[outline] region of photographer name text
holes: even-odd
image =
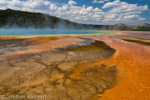
[[[34,100],[38,99],[42,99],[40,100],[46,99],[46,95],[1,95],[1,99],[4,100],[9,99],[7,100],[11,99],[9,100],[16,100],[27,99],[31,100],[29,99],[36,99]]]

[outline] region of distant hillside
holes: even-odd
[[[66,20],[58,18],[53,16],[47,15],[40,13],[35,13],[23,11],[19,11],[8,9],[4,10],[0,10],[0,27],[10,28],[12,27],[27,28],[31,27],[32,28],[53,28],[51,29],[58,28],[76,28],[78,29],[87,28],[87,26],[83,24],[80,24]]]
[[[0,27],[7,28],[19,27],[20,28],[51,28],[53,29],[58,28],[75,29],[90,29],[107,30],[114,30],[131,31],[150,31],[150,24],[146,23],[140,24],[135,26],[131,25],[128,25],[121,23],[114,25],[96,25],[82,24],[74,22],[73,22],[56,17],[48,15],[47,15],[40,13],[35,13],[23,11],[18,11],[10,9],[5,9],[7,10],[0,10]]]
[[[114,26],[113,24],[112,29],[117,30],[126,30],[139,31],[150,31],[150,24],[145,23],[134,26],[132,25],[128,25],[120,23],[115,25]]]
[[[150,31],[150,24],[146,23],[141,24],[137,25],[133,26],[135,25],[128,25],[121,23],[117,23],[119,24],[111,25],[91,25],[91,27],[95,29],[106,30],[115,30],[128,31]]]

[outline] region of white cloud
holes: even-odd
[[[56,10],[57,8],[58,7],[54,4],[50,4],[50,10]]]
[[[68,4],[72,6],[77,4],[75,1],[71,0],[69,0]]]
[[[81,6],[77,6],[75,1],[71,0],[69,0],[67,4],[61,4],[49,1],[50,0],[28,0],[24,1],[18,0],[0,0],[0,9],[4,9],[9,8],[19,10],[29,11],[34,12],[40,12],[63,18],[63,19],[67,19],[73,21],[79,22],[79,23],[98,24],[106,24],[125,23],[129,23],[146,20],[146,19],[140,16],[140,14],[144,11],[148,10],[148,5],[140,6],[139,6],[136,4],[129,4],[125,2],[121,2],[120,0],[116,0],[112,2],[108,2],[105,4],[104,4],[102,8],[98,8],[98,7],[95,8],[91,6],[87,6],[85,5]]]
[[[101,7],[104,9],[110,9],[106,12],[109,14],[106,14],[104,19],[106,20],[102,21],[106,23],[121,22],[126,22],[131,23],[129,22],[134,22],[142,20],[147,20],[144,18],[140,17],[140,14],[144,11],[148,10],[148,5],[140,6],[139,6],[136,4],[129,4],[125,2],[121,2],[120,0],[116,0],[113,2],[109,2],[103,5],[105,6]]]
[[[139,16],[137,15],[127,15],[129,16],[124,16],[124,19],[131,19]]]
[[[102,8],[108,8],[118,6],[121,4],[121,5],[128,4],[125,2],[120,2],[120,0],[116,0],[113,2],[109,2],[105,4]]]
[[[88,6],[90,7],[87,7],[88,12],[89,11],[93,11],[93,7],[92,6]]]
[[[103,3],[109,1],[111,0],[101,0],[97,1],[99,0],[95,0],[91,3]]]

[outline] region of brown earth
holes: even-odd
[[[14,94],[18,94],[23,95],[27,94],[38,95],[47,95],[47,100],[111,100],[149,100],[150,98],[150,60],[150,48],[149,46],[130,41],[125,41],[119,38],[111,38],[115,35],[93,35],[87,36],[83,35],[78,38],[80,36],[66,36],[58,37],[50,39],[47,37],[33,38],[29,38],[33,41],[37,41],[41,45],[37,45],[36,42],[34,44],[27,46],[29,49],[24,51],[14,52],[10,54],[5,54],[0,56],[0,94],[6,94],[4,95]],[[137,38],[148,39],[150,34],[143,35],[139,33],[135,36],[136,33],[133,34],[118,34],[121,36],[126,36],[134,38],[137,40]],[[85,39],[85,40],[80,38],[89,38],[89,40]],[[99,40],[94,42],[93,40]]]
[[[35,95],[47,95],[46,99],[49,100],[87,100],[91,98],[98,93],[104,93],[105,90],[111,88],[116,80],[116,71],[117,73],[116,65],[108,66],[104,64],[96,65],[90,64],[90,63],[111,57],[114,54],[115,50],[111,48],[101,41],[97,41],[89,39],[84,39],[74,38],[81,41],[74,44],[52,50],[44,49],[44,51],[35,53],[25,54],[14,56],[16,55],[10,55],[4,54],[1,56],[6,58],[1,59],[0,68],[0,95],[28,95],[28,94]],[[69,39],[71,43],[72,39]]]

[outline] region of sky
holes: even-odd
[[[117,24],[118,23],[122,23],[131,25],[135,25],[143,23],[150,23],[150,0],[0,0],[0,9],[6,9],[8,8],[16,10],[28,11],[33,12],[39,12],[50,15],[58,17],[69,20],[75,22],[87,24],[109,25]]]

